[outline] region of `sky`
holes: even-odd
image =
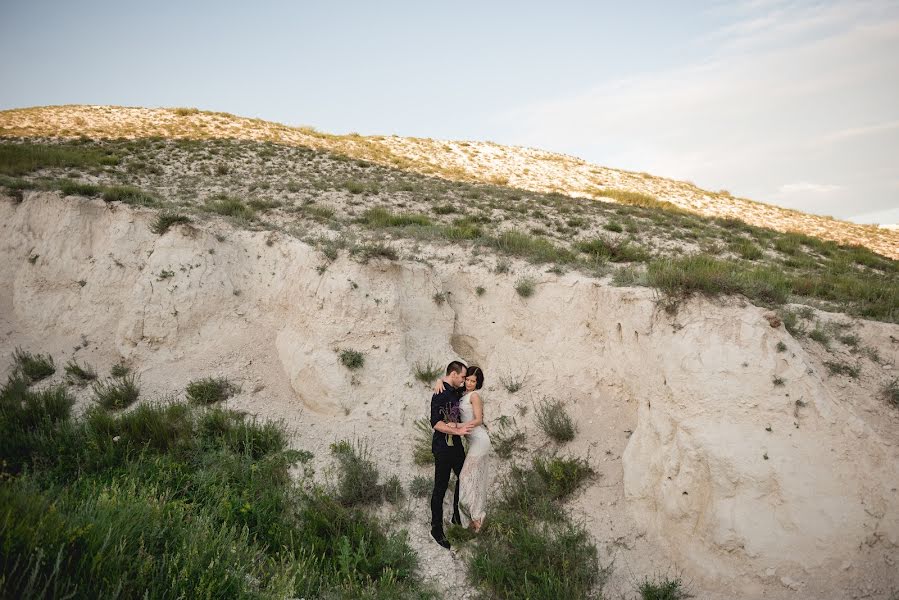
[[[350,2],[235,2],[230,0],[173,2],[0,0],[0,109],[61,104],[196,107],[334,132],[481,140],[560,151],[605,166],[652,173],[752,199],[862,223],[899,223],[899,0],[810,1],[806,0],[519,2]]]

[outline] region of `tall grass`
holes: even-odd
[[[529,468],[513,465],[511,470],[500,482],[480,536],[475,541],[469,561],[469,571],[473,580],[487,588],[490,597],[506,599],[525,598],[536,600],[555,600],[559,598],[586,598],[603,582],[607,573],[599,567],[597,550],[582,525],[572,522],[562,509],[561,500],[593,473],[581,459],[561,459],[557,457],[541,457]]]
[[[14,176],[24,175],[45,168],[84,168],[118,164],[119,160],[117,156],[111,152],[93,148],[78,147],[67,145],[58,145],[34,143],[0,143],[0,174]]]
[[[0,394],[0,462],[7,477],[0,489],[0,597],[56,598],[73,597],[132,598],[136,597],[245,598],[325,597],[334,598],[436,598],[416,575],[417,559],[403,534],[385,534],[377,518],[339,502],[309,482],[295,482],[288,469],[309,460],[311,454],[289,449],[281,426],[257,423],[229,410],[193,408],[184,404],[145,404],[118,416],[95,408],[74,419],[70,413],[71,401],[61,389],[43,402],[20,381],[10,380]]]

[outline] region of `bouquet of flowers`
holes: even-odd
[[[457,403],[450,403],[440,410],[443,419],[442,420],[447,423],[460,423],[461,414],[459,404]],[[446,441],[448,446],[453,446],[453,434],[446,434]]]

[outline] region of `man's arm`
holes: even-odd
[[[444,434],[463,435],[467,435],[472,427],[460,424],[444,422],[440,410],[447,405],[441,404],[442,394],[436,394],[432,396],[431,407],[431,425],[434,430]],[[446,398],[446,404],[449,404],[450,400]]]

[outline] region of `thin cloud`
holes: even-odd
[[[882,2],[865,2],[818,6],[779,2],[766,4],[773,14],[744,14],[720,33],[721,42],[709,51],[707,60],[664,71],[598,84],[583,92],[560,97],[554,101],[510,110],[504,117],[522,133],[515,142],[576,153],[601,163],[689,180],[712,189],[723,187],[745,196],[844,217],[897,205],[896,192],[885,185],[872,187],[871,172],[895,172],[899,167],[897,147],[899,128],[899,86],[892,76],[899,71],[899,6]],[[826,206],[814,201],[825,189],[832,198]],[[822,187],[796,187],[823,179],[831,181]]]

